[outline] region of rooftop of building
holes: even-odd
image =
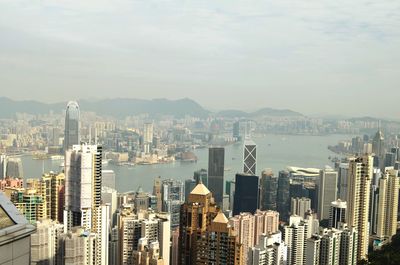
[[[198,195],[208,195],[210,192],[204,184],[200,183],[191,191],[190,195],[191,194]]]

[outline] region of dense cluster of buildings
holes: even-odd
[[[399,174],[397,166],[400,156],[397,147],[390,148],[384,142],[383,134],[378,132],[370,148],[363,153],[336,163],[334,168],[327,167],[323,169],[289,167],[275,175],[271,169],[262,169],[261,176],[257,175],[257,144],[245,135],[243,152],[243,172],[237,173],[234,180],[227,181],[224,176],[225,148],[217,146],[209,147],[208,169],[201,169],[193,173],[193,178],[184,182],[172,179],[155,178],[152,192],[146,192],[139,188],[135,192],[119,193],[115,190],[115,175],[113,171],[101,169],[105,151],[101,145],[82,142],[80,131],[80,114],[78,105],[74,101],[67,106],[63,147],[65,156],[63,172],[48,172],[39,179],[23,179],[20,162],[1,155],[0,204],[0,249],[20,240],[29,241],[29,249],[21,249],[20,255],[24,261],[29,260],[31,265],[47,264],[124,265],[178,265],[201,264],[264,265],[306,265],[310,264],[355,265],[358,261],[367,259],[369,248],[376,249],[390,242],[397,230],[399,191]],[[144,128],[142,158],[149,157],[155,149],[153,123],[145,123]],[[236,133],[240,137],[240,125],[235,125]],[[393,156],[387,156],[389,148]],[[7,262],[15,258],[7,256]]]

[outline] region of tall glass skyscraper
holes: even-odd
[[[222,147],[209,147],[208,176],[208,187],[214,196],[215,200],[218,205],[222,207],[222,203],[224,191],[224,165],[225,149]]]
[[[259,177],[254,175],[248,174],[236,174],[235,179],[235,183],[236,183],[234,199],[233,211],[233,215],[237,215],[243,212],[250,212],[252,215],[258,209],[259,203]]]
[[[66,111],[65,122],[64,144],[64,150],[68,150],[68,149],[72,148],[73,145],[77,145],[80,144],[80,114],[79,107],[78,103],[74,101],[70,101],[67,105]]]

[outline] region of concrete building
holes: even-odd
[[[59,246],[61,261],[56,264],[69,265],[96,265],[96,234],[86,231],[80,227],[73,227],[66,233],[61,235],[59,239]]]
[[[276,232],[276,233],[269,235],[264,234],[260,235],[258,244],[249,250],[248,259],[248,263],[246,264],[253,265],[287,265],[287,247],[283,241],[282,243],[282,237],[281,232]]]
[[[170,214],[171,218],[171,228],[179,227],[180,217],[180,206],[185,202],[184,193],[184,183],[178,180],[167,179],[162,181],[162,211]]]
[[[164,264],[169,265],[170,255],[170,218],[168,214],[156,213],[152,211],[143,211],[136,214],[129,210],[124,210],[120,216],[120,232],[119,236],[120,240],[120,259],[122,265],[130,265],[134,264],[133,251],[138,250],[139,244],[139,240],[142,238],[146,238],[149,244],[155,242],[159,242],[160,256],[164,261]]]
[[[95,145],[74,145],[72,149],[66,152],[65,161],[65,204],[64,217],[65,233],[75,226],[81,226],[86,230],[91,231],[96,231],[96,223],[97,217],[96,212],[100,206],[101,202],[101,187],[102,147]]]
[[[303,218],[305,218],[307,211],[308,213],[311,209],[311,199],[302,197],[303,198],[299,198],[297,197],[295,198],[291,198],[291,214],[300,216]]]
[[[31,265],[56,265],[61,257],[58,248],[59,241],[60,236],[63,232],[64,226],[55,221],[49,220],[38,221],[36,224],[36,232],[31,235]]]
[[[35,232],[35,227],[28,223],[24,216],[16,208],[2,192],[0,192],[0,265],[25,265],[30,264],[31,248],[30,250],[31,238],[31,234]]]
[[[330,169],[325,169],[320,171],[320,174],[318,184],[318,208],[317,212],[320,220],[329,220],[329,212],[331,205],[331,203],[337,199],[337,185],[338,173]]]
[[[377,227],[377,232],[376,236],[382,240],[387,239],[391,240],[392,237],[396,234],[397,228],[398,205],[399,195],[399,184],[398,171],[391,169],[387,170],[379,182],[379,201]]]
[[[347,218],[348,226],[356,228],[358,233],[357,245],[357,260],[367,259],[369,231],[368,220],[370,197],[370,185],[373,172],[373,160],[371,156],[365,156],[349,159],[348,185]]]

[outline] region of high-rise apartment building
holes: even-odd
[[[236,174],[235,179],[235,190],[233,210],[233,215],[237,215],[243,212],[248,212],[253,214],[259,207],[259,177],[254,175],[248,174]]]
[[[265,234],[260,235],[259,243],[250,249],[248,255],[248,263],[246,264],[253,265],[283,265],[287,264],[287,247],[283,241],[282,243],[282,237],[281,232],[277,232],[269,235]]]
[[[291,213],[292,215],[296,215],[301,217],[304,219],[306,215],[306,213],[310,211],[311,209],[311,199],[303,197],[301,198],[295,197],[297,198],[291,198]]]
[[[320,171],[319,179],[318,184],[318,208],[317,212],[320,220],[329,220],[329,211],[331,204],[331,202],[336,201],[337,197],[337,185],[338,173],[330,169],[325,169]]]
[[[95,145],[84,145],[74,145],[71,149],[66,152],[65,161],[65,203],[64,218],[65,232],[70,230],[73,226],[80,226],[89,231],[96,231],[97,211],[101,203],[101,169],[102,165],[101,161],[102,155],[102,147]]]
[[[181,181],[169,179],[162,181],[162,210],[170,214],[171,218],[171,228],[175,228],[179,226],[180,218],[180,206],[185,202],[184,193],[184,185]]]
[[[96,234],[86,231],[82,228],[78,227],[74,227],[69,231],[61,235],[59,239],[59,254],[61,257],[61,261],[57,264],[70,265],[83,264],[92,265],[96,265]]]
[[[156,213],[152,211],[142,211],[138,213],[134,213],[131,209],[124,209],[120,215],[119,228],[120,232],[119,236],[120,250],[120,260],[122,265],[134,265],[134,260],[133,251],[138,250],[139,246],[139,239],[144,238],[148,239],[148,244],[155,242],[159,242],[159,257],[163,259],[165,265],[169,265],[170,255],[170,218],[168,214]]]
[[[214,196],[216,204],[222,207],[223,196],[224,192],[224,171],[225,149],[222,147],[209,147],[208,174],[208,187]]]
[[[278,179],[273,173],[271,169],[266,169],[262,171],[262,176],[260,182],[260,208],[263,210],[274,210],[274,212],[277,208],[277,197],[278,183]]]
[[[58,247],[59,243],[58,241],[60,237],[63,232],[63,225],[54,221],[48,219],[46,220],[36,222],[36,229],[35,233],[31,235],[31,265],[40,265],[44,264],[53,265],[60,264],[59,260],[62,258],[59,252]]]
[[[257,153],[257,147],[254,141],[247,139],[246,139],[244,143],[244,151],[243,162],[244,166],[243,173],[247,174],[256,175],[256,171]]]
[[[64,143],[64,150],[66,151],[71,148],[72,148],[73,145],[79,145],[80,143],[80,112],[78,103],[74,101],[69,101],[66,108],[65,122]]]
[[[347,222],[350,227],[356,227],[358,234],[357,245],[357,260],[367,259],[369,231],[368,220],[370,197],[370,185],[373,172],[373,157],[366,155],[364,156],[350,159],[349,164],[347,206]]]
[[[387,170],[379,182],[379,202],[377,224],[377,237],[382,240],[386,239],[390,239],[396,234],[397,228],[398,205],[399,195],[399,184],[398,171],[391,169]]]

